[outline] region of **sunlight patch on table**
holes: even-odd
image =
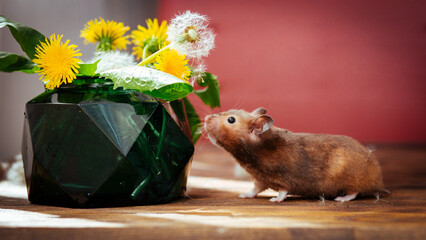
[[[194,188],[207,189],[216,190],[220,191],[233,192],[237,194],[244,193],[249,191],[254,187],[253,182],[248,181],[234,180],[225,179],[210,177],[190,176],[188,179],[188,188]],[[276,191],[269,189],[259,194],[261,196],[272,197],[277,195]]]
[[[40,228],[44,227],[53,228],[115,228],[124,227],[125,225],[117,223],[111,223],[85,219],[73,218],[62,218],[58,215],[54,215],[41,213],[27,211],[12,209],[0,209],[0,227],[21,227]]]
[[[18,184],[11,181],[3,181],[1,182],[0,183],[0,196],[8,197],[12,198],[27,199],[27,190],[26,186],[22,184]]]
[[[187,223],[199,224],[204,225],[228,228],[265,228],[269,229],[284,228],[323,228],[323,225],[289,218],[277,217],[243,217],[212,215],[214,216],[204,215],[183,214],[171,213],[138,213],[137,215],[148,218],[164,219]]]

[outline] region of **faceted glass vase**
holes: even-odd
[[[72,207],[92,207],[142,205],[164,203],[180,197],[185,192],[187,179],[194,149],[187,119],[185,118],[183,101],[173,102],[174,112],[168,103],[163,103],[145,94],[132,90],[114,89],[111,81],[100,78],[75,79],[72,84],[67,84],[53,90],[46,91],[28,102],[26,106],[22,147],[23,160],[29,201],[38,204]]]

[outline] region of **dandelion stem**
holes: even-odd
[[[156,57],[163,52],[169,49],[170,47],[170,45],[168,45],[166,46],[154,53],[148,57],[146,58],[137,65],[140,66],[144,66],[148,64],[150,62]]]
[[[162,108],[163,115],[161,132],[159,141],[158,145],[158,149],[157,152],[155,156],[162,166],[166,174],[166,176],[170,181],[171,176],[168,168],[165,162],[164,163],[164,158],[160,157],[164,143],[165,139],[166,121],[166,112],[165,108]]]
[[[141,191],[146,190],[147,185],[150,181],[152,177],[152,174],[150,173],[135,189],[130,196],[131,196],[132,199],[137,199],[141,192]]]
[[[99,45],[98,43],[97,50],[100,51],[106,51],[104,52],[112,51],[112,39],[107,37],[106,37],[99,39]]]
[[[148,49],[150,45],[149,44],[145,45],[145,47],[143,48],[143,52],[142,59],[143,61],[145,59],[148,52]]]

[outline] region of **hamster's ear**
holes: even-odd
[[[258,135],[261,134],[270,129],[273,124],[273,118],[267,115],[263,114],[253,120],[251,124],[251,132],[253,132]]]
[[[259,115],[266,114],[267,110],[265,108],[261,107],[259,108],[258,108],[252,112],[252,114]]]

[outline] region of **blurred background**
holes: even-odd
[[[208,71],[218,76],[220,82],[222,107],[213,111],[206,107],[195,96],[190,97],[201,116],[234,108],[242,108],[250,111],[261,106],[266,107],[277,126],[298,132],[327,133],[349,135],[365,143],[408,144],[426,144],[426,1],[418,0],[405,1],[399,0],[323,0],[278,1],[178,0],[139,1],[135,0],[74,0],[0,0],[0,14],[38,30],[46,36],[56,33],[64,35],[64,39],[69,39],[81,49],[83,61],[89,59],[95,49],[94,45],[86,45],[80,37],[80,31],[88,20],[100,17],[111,20],[120,21],[134,29],[138,24],[145,26],[145,19],[156,17],[160,20],[168,20],[176,14],[189,10],[207,15],[217,35],[216,48],[206,60]],[[38,76],[21,73],[0,73],[0,160],[8,159],[20,152],[25,103],[43,91],[43,86]],[[0,51],[23,53],[7,29],[0,29]]]

